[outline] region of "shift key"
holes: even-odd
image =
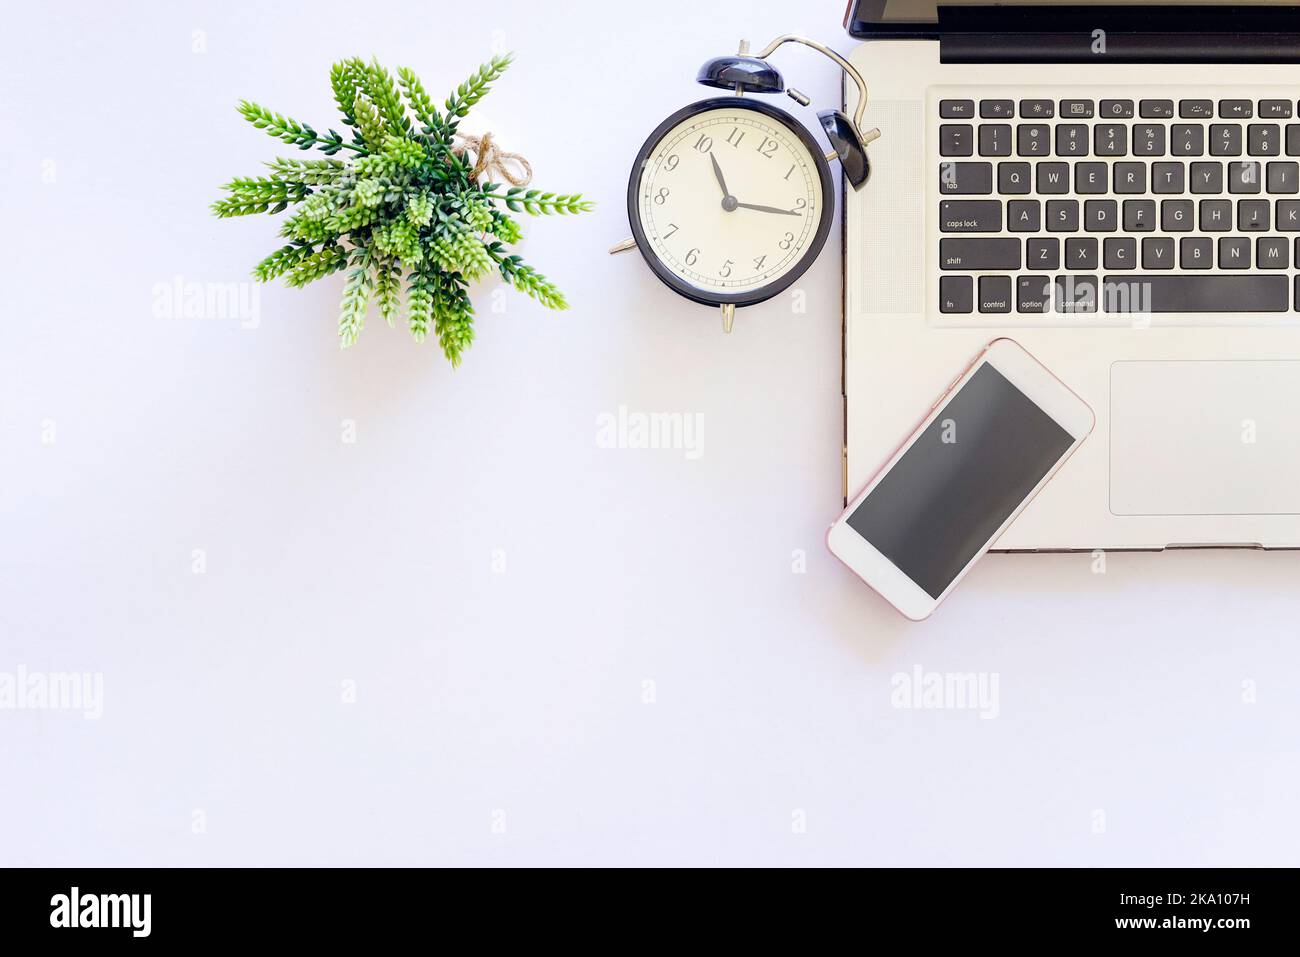
[[[956,233],[1002,232],[1002,204],[1000,200],[950,200],[940,202],[940,228],[941,232]]]
[[[941,194],[951,195],[956,194],[992,194],[993,174],[992,164],[988,162],[966,162],[946,161],[939,164],[939,190]]]
[[[945,238],[940,240],[940,269],[951,270],[1016,270],[1021,268],[1021,240],[1017,238]]]

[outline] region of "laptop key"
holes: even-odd
[[[1268,162],[1266,169],[1266,180],[1267,192],[1274,194],[1294,194],[1300,191],[1300,165],[1292,161]]]
[[[1253,105],[1251,100],[1221,100],[1219,104],[1219,118],[1243,119],[1253,117]]]
[[[981,313],[1009,313],[1011,309],[1012,281],[1010,276],[981,276],[978,282],[978,308]]]
[[[1184,119],[1209,118],[1213,116],[1214,110],[1213,100],[1179,100],[1179,116]]]
[[[1237,228],[1239,232],[1263,232],[1268,231],[1270,224],[1271,203],[1266,200],[1242,200],[1238,202],[1237,215]]]
[[[1060,240],[1054,237],[1046,238],[1031,238],[1026,241],[1026,268],[1033,269],[1056,270],[1060,265]]]
[[[1017,162],[1003,162],[998,164],[998,192],[1005,194],[1028,194],[1031,190],[1031,179],[1030,164]]]
[[[1054,117],[1054,102],[1049,99],[1029,99],[1020,101],[1019,114],[1021,118],[1030,119],[1045,119]]]
[[[971,276],[941,276],[940,281],[940,312],[945,314],[964,313],[969,313],[973,311],[973,281]]]
[[[1275,215],[1277,231],[1294,232],[1300,231],[1300,201],[1294,200],[1279,200],[1276,204]]]
[[[1145,237],[1142,241],[1142,268],[1147,270],[1172,269],[1174,265],[1174,240],[1169,237]]]
[[[1123,276],[1104,276],[1105,292],[1103,299],[1109,311],[1120,313],[1135,311],[1157,313],[1270,312],[1287,312],[1290,307],[1290,291],[1287,277],[1280,275],[1164,275],[1130,274]],[[1109,308],[1126,306],[1138,308]],[[1126,291],[1130,294],[1126,296],[1119,294]]]
[[[1071,198],[1066,200],[1048,200],[1047,205],[1047,219],[1046,228],[1048,232],[1077,232],[1080,224],[1079,201]]]
[[[1279,156],[1281,151],[1281,128],[1275,124],[1250,124],[1247,129],[1247,154],[1253,156]]]
[[[1097,309],[1097,277],[1093,275],[1059,275],[1055,278],[1053,293],[1056,311],[1067,314],[1078,313],[1095,313]]]
[[[1051,127],[1047,124],[1020,124],[1016,129],[1017,149],[1018,156],[1044,156],[1050,154],[1050,137]]]
[[[1239,156],[1242,152],[1242,130],[1239,125],[1225,124],[1212,124],[1210,128],[1209,145],[1209,153],[1213,156]]]
[[[1195,194],[1217,194],[1223,192],[1223,164],[1218,162],[1193,162],[1190,168],[1190,191]]]
[[[1166,149],[1166,128],[1162,125],[1142,124],[1133,126],[1132,135],[1132,151],[1134,156],[1164,156]]]
[[[1084,206],[1084,230],[1091,232],[1114,232],[1118,227],[1118,205],[1116,200],[1086,200]]]
[[[1052,282],[1050,276],[1044,275],[1025,275],[1017,278],[1017,311],[1023,313],[1045,313],[1048,309],[1052,296]]]
[[[1291,156],[1295,156],[1300,155],[1300,124],[1288,124],[1285,129],[1285,145],[1286,155]]]
[[[1258,111],[1257,115],[1261,118],[1292,118],[1292,103],[1288,100],[1260,100],[1258,104]]]
[[[985,119],[998,118],[1008,118],[1014,116],[1014,100],[980,100],[980,117]]]
[[[1114,178],[1113,189],[1116,194],[1139,194],[1147,192],[1147,164],[1140,162],[1119,162],[1114,165]]]
[[[1194,224],[1194,211],[1193,200],[1164,200],[1161,204],[1161,229],[1166,232],[1183,232],[1192,231]]]
[[[1103,99],[1100,103],[1099,116],[1103,118],[1132,118],[1134,114],[1133,100],[1113,100]]]
[[[1251,241],[1243,237],[1220,237],[1218,241],[1218,257],[1220,269],[1248,269],[1250,265]]]
[[[1098,240],[1090,237],[1070,237],[1065,244],[1065,269],[1095,269],[1098,265]]]
[[[946,157],[961,157],[973,155],[974,143],[974,132],[972,126],[965,124],[942,124],[940,128],[940,155]]]
[[[976,238],[944,238],[940,240],[940,265],[943,270],[1017,270],[1021,268],[1021,240],[1017,238],[980,237]]]
[[[1201,200],[1199,210],[1199,229],[1206,232],[1217,231],[1226,231],[1232,228],[1233,205],[1231,200]]]
[[[1143,199],[1141,200],[1125,200],[1123,204],[1123,229],[1127,232],[1146,232],[1155,231],[1156,209],[1155,200]]]
[[[1061,194],[1069,192],[1070,186],[1070,171],[1069,164],[1054,162],[1038,162],[1035,168],[1036,187],[1038,192],[1042,194]]]
[[[1253,161],[1228,163],[1228,192],[1236,194],[1246,194],[1259,193],[1261,189],[1261,164]]]
[[[1256,266],[1260,269],[1286,269],[1289,265],[1289,241],[1279,237],[1261,237],[1256,240]]]
[[[1174,105],[1172,100],[1143,99],[1139,104],[1139,115],[1143,118],[1174,118]]]
[[[939,164],[939,192],[946,194],[991,194],[993,185],[993,171],[992,164],[987,162],[945,162]]]
[[[1103,243],[1103,260],[1104,268],[1108,270],[1130,270],[1137,267],[1137,242],[1135,238],[1129,237],[1107,237]]]
[[[1084,124],[1059,124],[1055,130],[1055,149],[1058,156],[1087,156],[1089,151],[1089,127]]]
[[[958,118],[973,118],[975,114],[974,100],[941,100],[940,105],[940,117],[953,119]]]
[[[1075,165],[1075,192],[1081,194],[1103,194],[1107,193],[1108,164],[1096,162],[1080,162]]]
[[[1127,156],[1127,126],[1120,124],[1097,124],[1093,127],[1094,135],[1094,153],[1098,156]]]
[[[1039,200],[1013,200],[1008,202],[1007,219],[1007,231],[1012,232],[1038,232],[1041,228],[1041,209]]]
[[[1092,100],[1070,99],[1061,99],[1058,105],[1060,118],[1091,118],[1094,114],[1094,104]]]
[[[949,200],[940,202],[940,231],[945,232],[1000,232],[1002,228],[1002,203],[998,200]]]
[[[1157,162],[1152,164],[1151,176],[1152,180],[1152,192],[1158,194],[1179,194],[1185,191],[1185,168],[1182,162]]]
[[[1211,269],[1213,262],[1213,241],[1207,237],[1183,237],[1179,244],[1179,252],[1182,268],[1190,270]]]
[[[1171,155],[1180,156],[1200,156],[1204,154],[1204,127],[1199,125],[1176,125],[1171,127],[1169,146]]]
[[[981,124],[978,131],[979,145],[979,152],[981,156],[1010,156],[1012,149],[1012,133],[1010,124]]]

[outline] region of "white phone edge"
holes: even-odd
[[[827,532],[826,541],[830,551],[901,614],[914,622],[928,618],[1080,445],[1095,426],[1095,414],[1086,403],[1021,346],[1009,338],[998,338],[989,343],[960,376],[954,380],[929,410],[925,418],[855,496]],[[1072,437],[1074,442],[974,555],[937,598],[931,596],[846,523],[852,513],[931,424],[947,403],[985,363],[990,364]]]

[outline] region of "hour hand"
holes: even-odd
[[[724,176],[716,157],[710,154],[712,164],[716,179],[722,190],[724,199],[731,196],[730,192],[726,184]]]
[[[782,209],[774,207],[762,205],[749,204],[741,202],[737,203],[737,207],[747,209],[763,212],[783,215],[798,216],[801,214],[793,210]]]

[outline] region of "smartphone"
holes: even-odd
[[[1002,338],[992,341],[950,385],[919,426],[850,503],[826,534],[829,549],[909,620],[926,619],[1091,432],[1096,418],[1088,405],[1012,339]]]

